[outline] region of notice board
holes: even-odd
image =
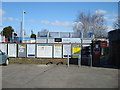
[[[26,44],[18,44],[18,57],[26,57]]]
[[[0,49],[1,51],[6,53],[7,55],[7,44],[0,44]]]
[[[17,55],[17,45],[15,44],[8,44],[8,56],[11,57],[16,57]]]
[[[38,43],[37,48],[37,57],[42,58],[52,58],[52,47],[54,46],[50,45],[39,45]]]
[[[80,45],[72,45],[72,58],[78,58],[81,52],[81,48]]]
[[[71,56],[71,45],[63,45],[63,58],[67,58],[68,54],[70,58]]]
[[[62,58],[62,45],[54,45],[54,58]]]
[[[35,58],[35,44],[27,44],[27,57],[31,57]]]

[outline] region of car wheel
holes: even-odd
[[[6,67],[9,63],[9,60],[7,59],[5,63]]]

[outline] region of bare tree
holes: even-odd
[[[92,15],[91,12],[90,12],[86,14],[83,12],[81,12],[78,16],[76,22],[78,22],[82,23],[81,26],[78,26],[76,23],[75,26],[73,28],[74,31],[77,32],[81,32],[83,29],[84,37],[87,37],[88,36],[88,32],[93,32],[96,38],[97,37],[105,37],[107,35],[106,28],[107,30],[107,26],[105,24],[105,19],[103,14],[93,13]]]
[[[113,29],[120,29],[120,18],[116,18],[115,22],[113,24]]]

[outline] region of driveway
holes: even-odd
[[[65,65],[49,65],[31,64],[10,64],[9,66],[0,66],[1,67],[2,67],[2,87],[5,88],[118,88],[118,69],[103,68],[93,67],[92,68],[85,66],[79,67],[75,65],[71,65],[68,67]]]

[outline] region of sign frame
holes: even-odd
[[[66,45],[63,45],[63,58],[67,58],[69,54],[69,58],[70,57],[72,56],[71,49],[72,45],[70,44]]]
[[[55,44],[54,47],[54,53],[53,51],[54,55],[53,53],[54,56],[52,57],[57,58],[62,58],[62,45]],[[55,52],[56,52],[56,53],[55,54]]]
[[[8,50],[8,57],[17,57],[17,44],[8,44]],[[11,46],[9,46],[10,45],[15,45],[14,48],[15,49],[12,49],[12,53],[14,50],[14,55],[10,55],[10,54],[11,50],[10,52],[11,48],[9,48],[9,47],[13,47]]]
[[[36,53],[37,58],[53,58],[53,45],[47,45],[37,44],[37,55]],[[51,49],[47,51],[46,50],[47,48]],[[51,52],[49,54],[48,52],[51,50]],[[44,56],[47,54],[49,56]],[[39,45],[39,49],[38,47]],[[38,52],[39,50],[40,52]],[[42,51],[43,52],[41,52],[41,51]]]
[[[27,44],[27,55],[25,55],[29,58],[35,58],[36,56],[36,45],[34,44]],[[32,50],[31,52],[29,51]]]

